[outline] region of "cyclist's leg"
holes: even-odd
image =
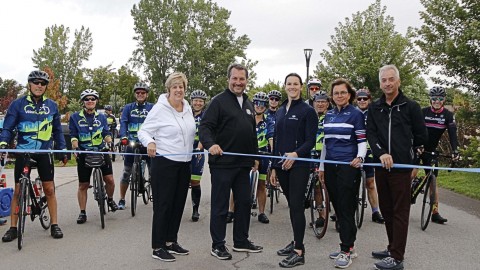
[[[47,201],[47,205],[49,210],[51,222],[52,225],[58,224],[57,217],[57,202],[55,193],[54,176],[54,165],[53,156],[49,154],[41,154],[37,155],[32,155],[32,158],[37,161],[37,170],[40,178],[42,182],[43,190],[45,194]]]
[[[132,168],[134,159],[134,156],[130,155],[125,155],[124,162],[124,167],[122,176],[120,180],[120,200],[126,201],[125,200],[125,196],[129,186],[129,180],[132,172]],[[132,147],[128,146],[125,151],[127,153],[133,153],[133,151]],[[122,202],[124,207],[124,202]],[[119,204],[120,206],[120,201]]]
[[[21,174],[23,170],[24,160],[23,155],[18,155],[16,158],[15,163],[14,176],[15,182],[14,195],[11,202],[11,208],[10,206],[11,212],[11,227],[17,228],[18,218],[18,217],[15,212],[15,209],[17,209],[18,203],[18,199],[20,191],[20,187],[19,180],[21,176]]]
[[[268,217],[265,214],[265,209],[267,198],[266,184],[267,174],[268,164],[268,160],[262,159],[261,158],[259,169],[259,175],[257,189],[257,197],[259,213],[258,220],[262,222],[263,223],[269,223]]]
[[[107,195],[107,203],[111,211],[114,212],[119,208],[113,200],[113,197],[115,189],[115,184],[113,176],[113,173],[112,162],[109,155],[104,155],[104,159],[105,163],[104,164],[101,168],[102,173]]]
[[[198,220],[199,216],[199,212],[198,211],[200,203],[201,195],[201,191],[200,182],[203,171],[204,165],[204,159],[203,155],[193,155],[191,163],[192,169],[191,179],[190,183],[191,187],[191,197],[193,209],[192,218],[193,222],[194,221]]]
[[[374,174],[374,167],[370,166],[364,166],[364,168],[366,176],[366,184],[368,200],[370,204],[372,211],[372,221],[379,223],[384,223],[384,219],[380,212],[379,207],[378,198],[378,194],[375,181]],[[367,163],[372,162],[374,162],[369,160]]]
[[[85,156],[81,154],[78,156],[77,163],[77,172],[79,181],[79,185],[77,195],[79,206],[81,212],[85,212],[86,208],[87,198],[88,197],[87,192],[88,189],[90,184],[90,177],[92,170],[92,168],[87,168],[85,165]]]

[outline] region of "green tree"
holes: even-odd
[[[116,73],[114,72],[115,68],[111,68],[111,64],[106,66],[100,66],[97,68],[91,69],[87,69],[86,72],[87,81],[89,82],[89,88],[96,90],[99,94],[100,98],[98,108],[102,108],[110,102],[111,97],[114,93],[117,86],[118,77]]]
[[[250,99],[252,99],[255,93],[262,91],[267,94],[272,90],[277,90],[281,92],[282,94],[282,100],[285,100],[287,96],[283,86],[283,83],[279,81],[276,82],[272,80],[270,80],[262,86],[255,87],[248,91],[248,95]]]
[[[386,7],[381,5],[381,1],[377,0],[364,11],[353,13],[352,18],[347,18],[335,28],[335,35],[331,35],[331,40],[328,44],[329,50],[323,50],[320,54],[323,60],[318,63],[314,72],[322,81],[326,85],[325,89],[329,88],[330,82],[339,77],[347,78],[357,89],[367,86],[376,98],[382,93],[379,87],[378,71],[383,65],[390,64],[396,65],[400,72],[402,87],[412,86],[419,79],[420,69],[422,65],[419,52],[415,49],[414,45],[410,40],[413,30],[409,29],[405,37],[395,31],[394,19],[386,14]]]
[[[113,97],[112,104],[114,107],[114,113],[118,113],[121,107],[122,107],[127,103],[133,102],[135,99],[133,92],[133,88],[136,83],[140,81],[139,76],[127,66],[123,66],[117,70],[117,81]],[[155,91],[151,90],[149,97],[150,102],[155,100]]]
[[[226,70],[228,65],[236,61],[245,63],[250,70],[257,63],[247,59],[244,51],[250,43],[250,39],[245,35],[235,36],[237,30],[227,23],[231,13],[210,0],[142,0],[130,10],[134,20],[134,27],[136,34],[133,39],[137,41],[137,48],[133,53],[132,59],[134,66],[144,68],[148,78],[155,88],[163,92],[163,86],[169,74],[175,71],[180,71],[185,73],[189,81],[189,89],[202,89],[212,96],[226,88]],[[249,82],[254,85],[255,76],[252,71]]]
[[[480,1],[476,0],[420,0],[426,10],[419,13],[424,24],[417,30],[418,36],[416,43],[423,51],[426,62],[432,65],[440,66],[441,68],[437,73],[439,76],[432,78],[436,83],[465,88],[474,92],[480,95]]]
[[[50,67],[57,76],[60,81],[60,91],[67,94],[76,76],[81,69],[83,62],[88,60],[93,47],[92,43],[93,41],[89,28],[82,26],[80,30],[75,30],[73,43],[71,45],[69,38],[70,31],[69,27],[53,25],[45,30],[45,34],[44,45],[37,50],[33,50],[33,55],[32,60],[35,66],[40,69],[44,69],[46,67]]]
[[[24,87],[15,80],[11,79],[7,79],[3,80],[0,76],[0,112],[3,112],[2,113],[7,110],[11,102],[16,99],[18,95]]]

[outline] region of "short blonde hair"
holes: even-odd
[[[174,73],[170,74],[165,83],[166,91],[168,94],[169,90],[174,83],[181,82],[183,85],[186,92],[186,90],[188,85],[188,81],[185,74],[181,72],[172,72]]]

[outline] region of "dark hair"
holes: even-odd
[[[345,85],[347,89],[350,94],[349,104],[352,104],[355,99],[356,95],[356,93],[351,84],[346,79],[342,78],[337,78],[339,79],[334,80],[331,85],[331,95],[333,98],[333,88],[336,86],[341,85]],[[335,103],[332,97],[332,101],[335,105]]]
[[[248,76],[249,74],[247,69],[244,65],[236,63],[234,63],[230,65],[227,70],[227,78],[230,79],[231,73],[231,71],[232,69],[243,70],[246,72],[246,77],[248,80]]]
[[[290,73],[285,77],[284,84],[286,85],[287,78],[290,77],[297,77],[299,80],[301,85],[303,85],[302,79],[300,75],[296,73]]]

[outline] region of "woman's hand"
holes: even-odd
[[[152,142],[147,145],[147,153],[149,157],[155,157],[156,155],[156,146],[155,142]]]
[[[351,167],[358,168],[360,167],[361,163],[363,163],[363,158],[359,157],[357,157],[353,159],[350,164]]]
[[[298,154],[295,152],[291,152],[289,153],[285,153],[285,158],[283,162],[282,167],[283,170],[287,170],[291,169],[295,161],[296,160],[290,159],[293,158],[298,158]]]

